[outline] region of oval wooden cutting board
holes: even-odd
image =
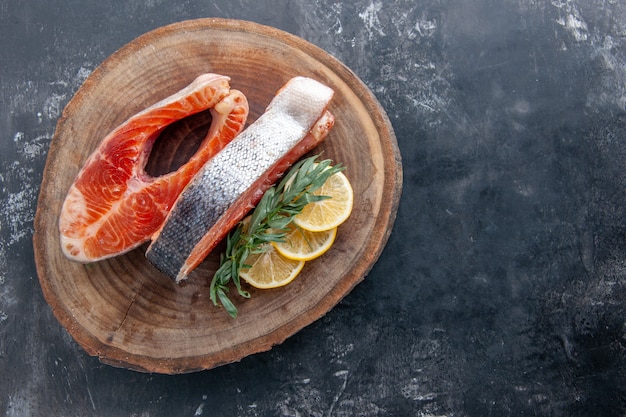
[[[202,370],[239,360],[247,355],[267,350],[325,314],[364,278],[378,258],[388,238],[396,213],[402,182],[401,160],[391,124],[375,97],[353,72],[321,49],[297,37],[276,29],[244,21],[213,19],[200,19],[173,24],[143,35],[114,53],[91,74],[64,110],[51,144],[41,186],[35,222],[34,246],[37,269],[44,295],[58,320],[84,349],[109,364],[141,371],[175,374]],[[300,276],[288,286],[272,290],[251,290],[251,299],[242,299],[231,293],[239,312],[238,318],[232,319],[223,309],[215,307],[209,299],[209,282],[217,265],[218,253],[213,253],[183,284],[176,284],[153,268],[144,257],[145,246],[121,256],[92,264],[70,262],[60,251],[58,220],[61,206],[69,187],[86,159],[106,134],[130,116],[185,86],[205,71],[231,76],[231,87],[243,91],[250,103],[249,124],[259,116],[279,88],[291,77],[302,74],[331,86],[336,93],[330,108],[336,118],[336,124],[327,140],[313,152],[343,164],[355,191],[355,203],[352,216],[340,227],[335,245],[322,257],[308,263]],[[154,155],[155,170],[171,169],[172,158]]]

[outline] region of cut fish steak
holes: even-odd
[[[156,233],[146,253],[147,258],[156,268],[178,282],[186,278],[191,271],[195,269],[245,214],[259,202],[264,192],[274,184],[289,166],[324,140],[334,124],[334,118],[327,109],[334,94],[332,89],[312,79],[304,77],[295,77],[287,82],[278,92],[261,116],[203,167],[180,195],[160,231]]]
[[[162,226],[167,214],[184,188],[203,165],[221,150],[243,130],[248,114],[248,104],[244,95],[238,90],[230,89],[229,77],[216,74],[202,74],[188,86],[131,117],[105,137],[83,166],[69,190],[62,207],[59,222],[60,240],[63,253],[72,260],[83,262],[92,262],[122,254],[145,243]],[[206,136],[193,156],[176,171],[155,177],[148,175],[144,169],[154,142],[165,128],[175,122],[208,109],[211,113],[212,121]]]

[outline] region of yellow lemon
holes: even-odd
[[[291,260],[284,257],[270,244],[265,244],[262,248],[263,252],[259,253],[251,254],[247,257],[244,263],[251,266],[241,270],[239,275],[249,284],[257,288],[266,289],[280,287],[290,283],[301,271],[305,263],[304,261]]]
[[[336,237],[337,227],[332,229],[320,232],[312,232],[296,226],[291,222],[288,226],[288,231],[283,242],[272,242],[272,244],[280,254],[289,259],[303,261],[308,261],[317,258],[327,251],[332,245]]]
[[[326,231],[337,227],[349,217],[352,210],[354,200],[352,187],[346,176],[341,172],[337,172],[329,177],[323,185],[311,194],[331,197],[317,202],[313,202],[306,205],[302,211],[294,217],[294,223],[303,229],[314,232]]]

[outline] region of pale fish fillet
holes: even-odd
[[[190,272],[202,262],[208,254],[260,199],[265,191],[274,184],[286,169],[303,155],[324,140],[334,123],[334,117],[326,110],[334,94],[332,89],[310,78],[297,77],[290,80],[277,94],[262,115],[218,154],[205,165],[179,197],[160,231],[156,234],[146,253],[148,260],[162,272],[178,282],[186,278]]]
[[[97,261],[124,253],[146,242],[161,226],[179,194],[203,165],[243,130],[248,113],[248,102],[240,91],[230,89],[228,77],[216,74],[203,74],[182,90],[136,114],[106,136],[81,169],[69,190],[62,207],[59,221],[60,239],[62,251],[71,260],[82,262]],[[171,123],[210,108],[212,119],[207,135],[194,155],[176,171],[157,177],[150,176],[144,171],[153,143],[161,132]]]

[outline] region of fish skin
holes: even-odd
[[[146,242],[162,224],[179,194],[205,162],[224,147],[243,129],[248,112],[247,100],[241,92],[229,88],[229,77],[216,74],[203,74],[182,90],[158,102],[133,116],[105,137],[98,147],[88,159],[70,188],[63,204],[59,220],[59,228],[62,252],[71,260],[81,262],[94,262],[127,252]],[[144,170],[152,146],[161,131],[173,122],[210,108],[213,119],[206,137],[195,154],[176,171],[157,177],[150,177]]]
[[[259,201],[263,194],[293,162],[322,141],[333,126],[334,117],[326,110],[334,94],[332,89],[310,78],[295,77],[281,88],[262,115],[202,168],[179,197],[160,231],[156,233],[146,253],[148,260],[159,270],[178,282],[187,278],[188,274],[200,263],[238,221]]]

